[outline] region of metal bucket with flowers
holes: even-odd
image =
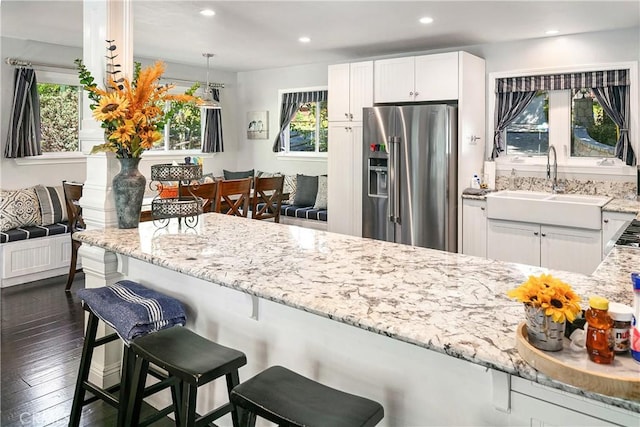
[[[574,293],[571,286],[550,275],[544,274],[538,276],[531,276],[518,287],[507,292],[509,297],[524,303],[528,341],[537,348],[548,351],[557,351],[562,350],[566,321],[572,322],[581,311],[580,302],[580,297]]]

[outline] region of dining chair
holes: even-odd
[[[273,219],[275,223],[279,223],[283,192],[284,176],[276,176],[272,177],[256,178],[254,185],[254,193],[252,199],[252,218],[258,220]]]
[[[231,215],[247,217],[249,209],[250,194],[252,182],[252,178],[234,180],[223,180],[218,182],[218,186],[216,200],[215,212]]]
[[[82,215],[82,209],[79,202],[83,192],[83,183],[63,181],[63,187],[69,227],[71,235],[75,232],[84,230],[86,227]],[[77,263],[77,255],[81,242],[72,239],[72,245],[71,258],[69,270],[65,291],[69,292],[75,276]]]
[[[202,212],[205,213],[214,211],[216,199],[217,182],[212,182],[210,183],[206,183],[195,185],[180,186],[179,198],[188,198],[194,196],[199,197],[202,201]]]

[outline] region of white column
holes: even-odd
[[[83,31],[83,61],[99,86],[104,88],[107,46],[106,40],[113,40],[117,48],[117,63],[121,64],[121,71],[125,77],[130,78],[133,72],[132,0],[84,0]],[[112,192],[112,179],[119,171],[119,165],[113,154],[100,153],[87,156],[87,172],[81,205],[83,209],[83,217],[88,228],[116,227],[117,223],[114,198]],[[104,133],[99,123],[92,117],[87,94],[85,91],[83,101],[82,121],[80,132],[80,145],[84,153],[88,154],[93,146],[104,142]]]
[[[83,0],[83,62],[94,78],[98,87],[105,87],[105,77],[107,45],[106,40],[113,40],[124,77],[131,78],[133,71],[132,0]],[[112,191],[112,179],[119,171],[119,165],[113,153],[100,153],[87,156],[87,174],[82,197],[80,201],[83,211],[83,218],[88,228],[117,227],[117,219]],[[101,287],[115,282],[123,277],[118,271],[118,263],[116,255],[103,249],[82,245],[79,250],[85,276],[85,288]],[[119,382],[122,347],[120,340],[98,348],[94,353],[90,373],[90,379],[93,383],[106,387]],[[83,152],[88,155],[93,146],[104,142],[104,132],[99,123],[92,117],[88,95],[84,91],[82,118],[80,133],[80,145]],[[98,337],[114,332],[101,321],[98,328]]]

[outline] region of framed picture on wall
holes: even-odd
[[[268,111],[258,111],[254,112],[247,112],[247,139],[268,139]]]

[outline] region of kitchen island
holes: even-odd
[[[624,425],[640,420],[640,402],[589,392],[552,380],[526,364],[515,349],[515,330],[524,317],[522,304],[510,300],[505,292],[545,269],[259,221],[205,213],[195,229],[180,226],[174,221],[164,230],[146,222],[131,230],[112,229],[92,230],[74,234],[74,238],[83,242],[83,266],[91,277],[91,248],[100,248],[117,255],[117,273],[104,276],[113,281],[125,276],[183,300],[188,310],[188,326],[204,336],[247,353],[248,365],[240,371],[241,381],[273,364],[281,364],[326,384],[379,401],[385,408],[384,425],[498,425],[529,424],[533,419],[555,424],[606,425],[603,420]],[[640,264],[640,253],[614,251],[593,276],[556,271],[550,272],[571,285],[584,301],[593,293],[630,305],[633,294],[628,273]],[[202,394],[202,399],[221,400],[221,387]]]

